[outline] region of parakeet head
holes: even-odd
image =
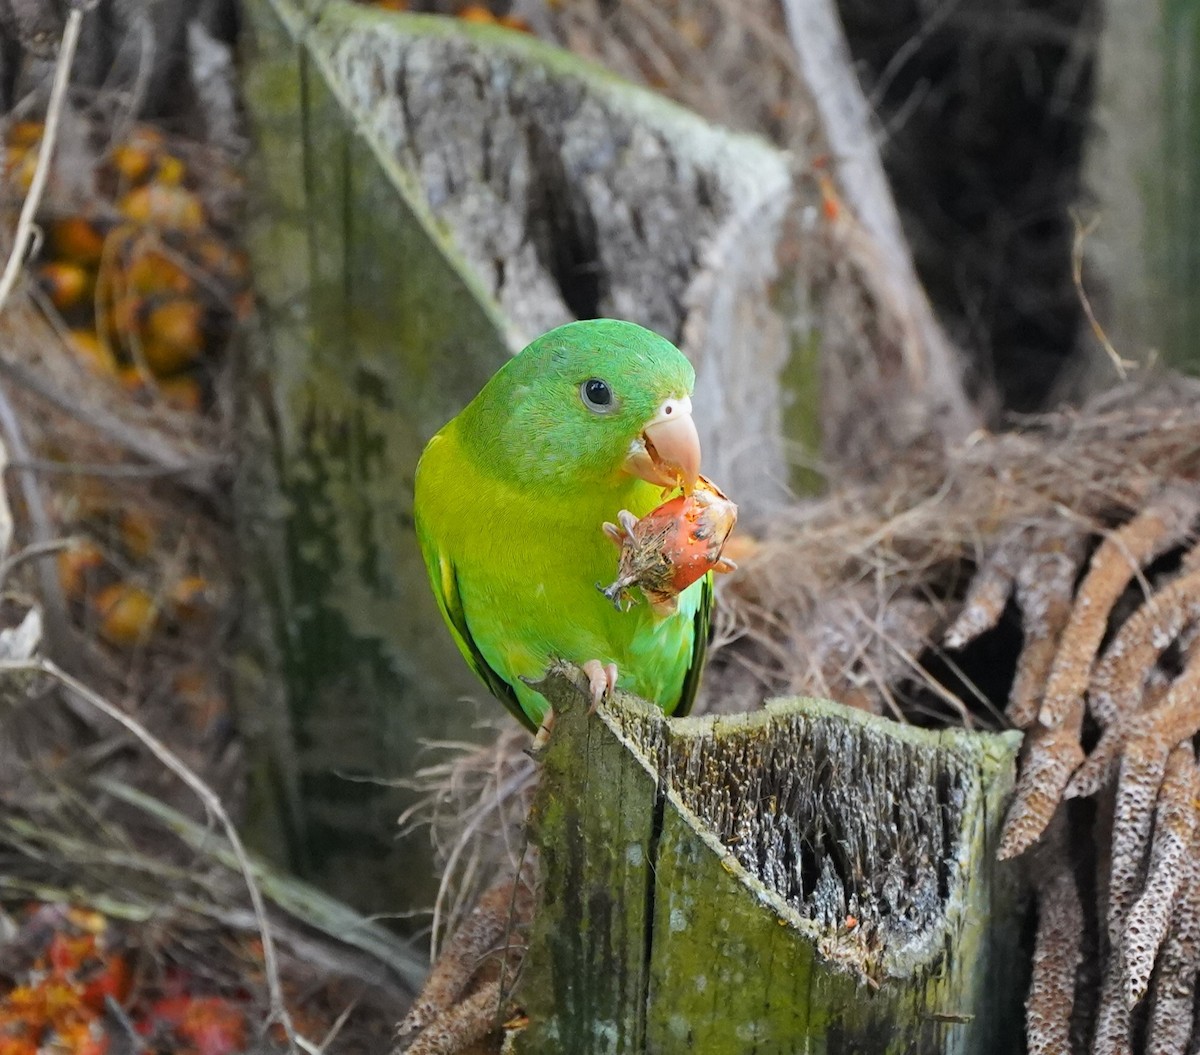
[[[628,322],[603,319],[571,323],[551,331],[533,341],[494,375],[458,420],[464,442],[475,448],[495,471],[522,484],[561,491],[608,484],[629,473],[665,487],[681,483],[689,492],[700,470],[700,444],[692,418],[690,396],[694,382],[694,368],[674,345],[651,331]]]

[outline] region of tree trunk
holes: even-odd
[[[1097,295],[1102,322],[1115,349],[1127,359],[1142,361],[1155,352],[1173,366],[1195,372],[1200,366],[1200,303],[1194,294],[1200,283],[1200,84],[1200,4],[1193,0],[1156,0],[1142,5],[1108,0],[1098,62],[1095,131],[1088,151],[1085,180],[1099,222],[1086,243],[1093,281],[1084,283]]]
[[[994,857],[1004,802],[1011,788],[1020,735],[923,731],[817,699],[777,701],[755,714],[667,721],[650,706],[629,698],[589,715],[586,688],[572,669],[553,670],[544,686],[557,714],[532,815],[534,843],[541,853],[541,898],[517,996],[531,1022],[513,1041],[520,1055],[699,1051],[708,1054],[827,1052],[1015,1053],[1022,1050],[1025,958],[1019,950],[1023,902],[1013,872]]]

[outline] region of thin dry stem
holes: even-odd
[[[1085,225],[1075,210],[1071,210],[1074,229],[1071,260],[1072,264],[1072,279],[1081,305],[1088,320],[1091,330],[1112,363],[1119,377],[1123,380],[1127,379],[1129,369],[1137,366],[1136,361],[1123,359],[1112,344],[1094,311],[1091,301],[1083,286],[1082,273],[1084,257],[1084,242],[1099,224],[1099,216],[1093,216]]]

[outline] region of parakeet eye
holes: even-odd
[[[592,378],[582,383],[580,390],[581,399],[588,408],[597,413],[606,413],[615,408],[615,401],[612,391],[606,382],[597,378]]]

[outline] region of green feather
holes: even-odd
[[[618,552],[600,528],[624,508],[641,517],[660,503],[662,490],[621,471],[629,446],[665,399],[689,395],[695,378],[691,365],[672,344],[643,328],[610,319],[566,325],[541,337],[503,366],[471,403],[430,441],[417,468],[415,504],[417,533],[438,605],[465,660],[493,693],[531,729],[543,720],[549,704],[522,679],[537,680],[556,657],[579,663],[594,659],[618,664],[619,686],[655,702],[667,713],[686,713],[694,699],[707,646],[712,587],[709,575],[682,592],[675,614],[660,618],[645,603],[619,613],[596,587],[614,578]],[[600,415],[584,405],[579,386],[591,377],[605,380],[615,396],[613,407]]]

